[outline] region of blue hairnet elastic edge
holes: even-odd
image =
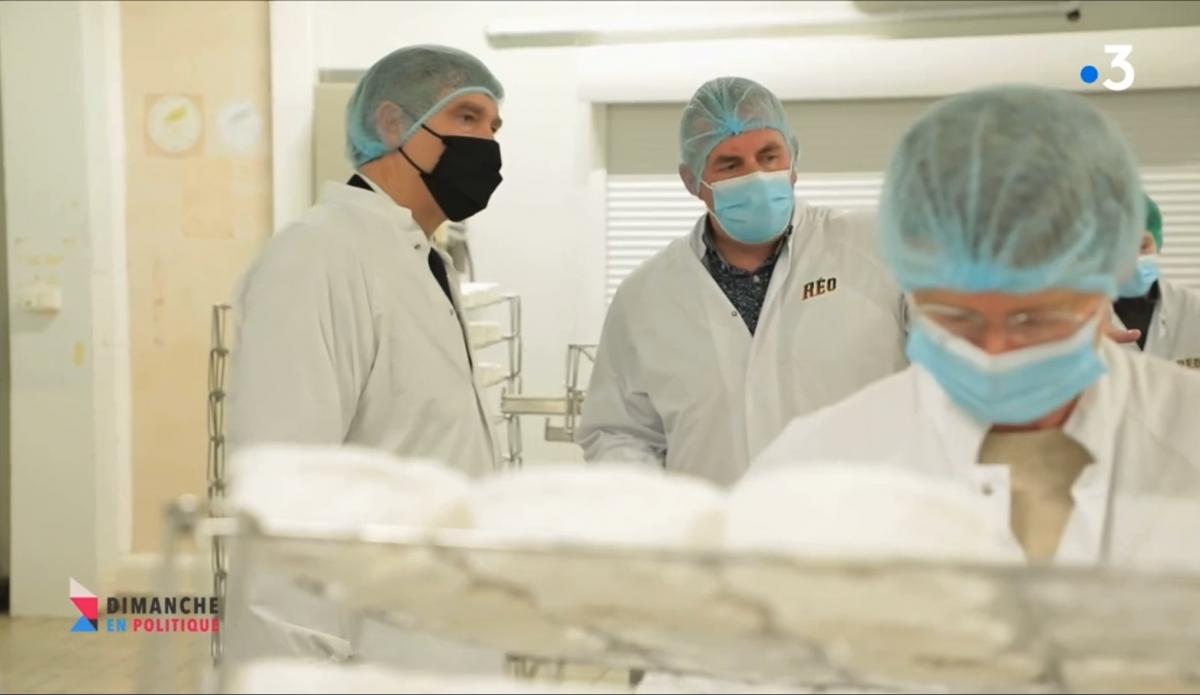
[[[485,87],[474,86],[461,88],[451,92],[437,102],[409,127],[401,137],[400,144],[404,145],[421,126],[427,122],[429,118],[441,111],[447,105],[455,99],[466,94],[485,94],[498,104],[502,102],[491,90]]]

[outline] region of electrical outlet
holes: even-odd
[[[44,284],[24,286],[20,295],[20,307],[28,312],[37,313],[58,313],[62,308],[62,289],[60,285]]]

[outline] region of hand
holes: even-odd
[[[1141,331],[1137,329],[1121,329],[1114,325],[1108,324],[1105,330],[1108,338],[1118,344],[1126,344],[1135,343],[1141,338]]]

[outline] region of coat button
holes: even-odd
[[[417,243],[418,244],[415,244],[413,248],[417,251],[420,251],[421,247],[421,244]]]
[[[731,316],[733,317],[737,317],[738,316],[738,312],[736,310],[731,312]]]
[[[994,489],[993,485],[989,483],[984,483],[981,488],[982,493],[986,496],[990,496],[994,493]]]

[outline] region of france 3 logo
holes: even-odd
[[[1121,78],[1118,82],[1110,78],[1104,80],[1103,86],[1111,91],[1123,91],[1129,88],[1134,84],[1135,74],[1134,66],[1128,60],[1133,49],[1132,45],[1124,44],[1109,44],[1104,46],[1104,52],[1113,56],[1110,65],[1112,69],[1119,72]],[[1084,66],[1079,73],[1083,82],[1090,85],[1096,82],[1100,76],[1100,70],[1091,64]]]

